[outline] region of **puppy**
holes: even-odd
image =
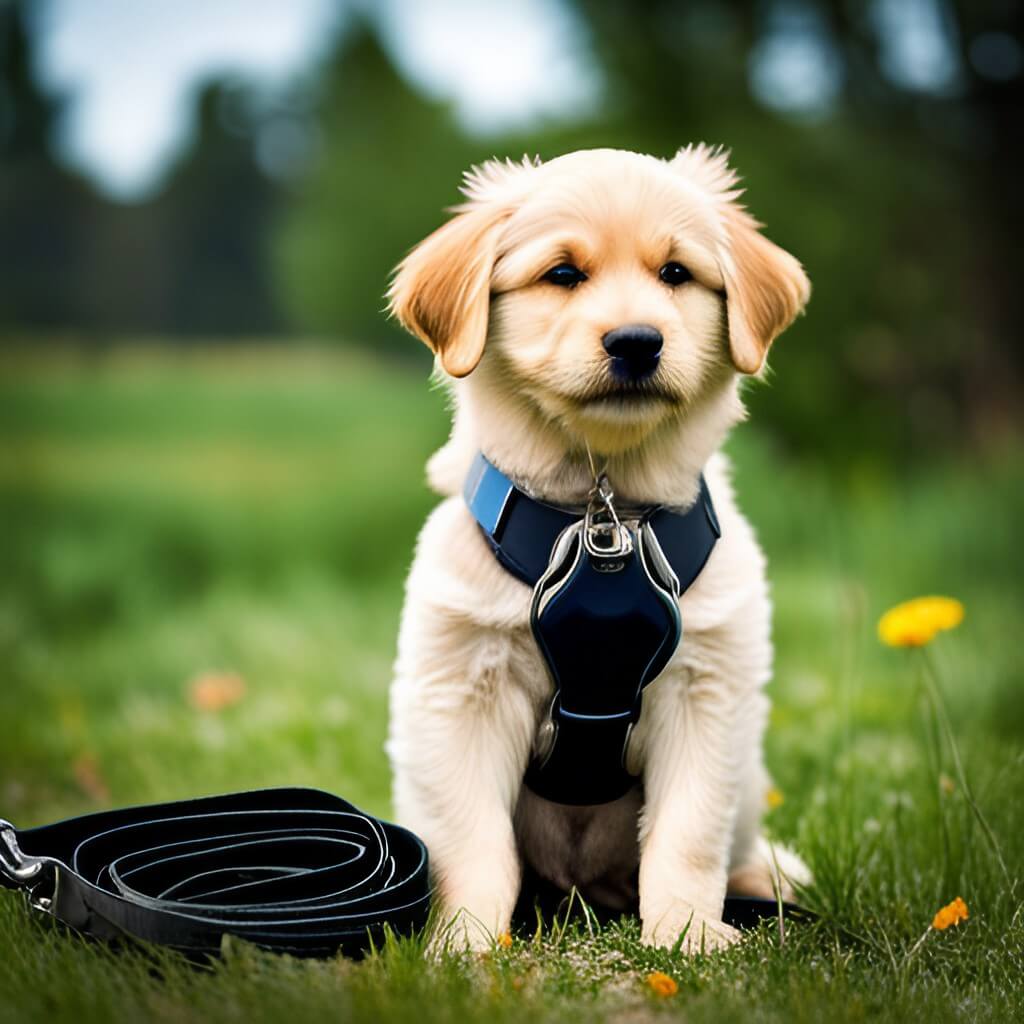
[[[407,585],[391,704],[389,741],[396,817],[427,842],[447,936],[480,949],[509,927],[525,863],[543,878],[612,908],[639,904],[644,942],[671,947],[684,932],[684,949],[715,948],[738,938],[721,919],[726,889],[767,897],[809,877],[797,855],[766,842],[758,830],[769,783],[761,752],[769,702],[762,691],[771,674],[770,607],[763,554],[733,498],[721,443],[743,415],[739,382],[761,371],[770,345],[807,303],[810,283],[797,260],[765,238],[744,208],[726,153],[690,145],[670,160],[610,149],[575,152],[547,162],[487,163],[467,173],[455,216],[411,251],[397,269],[389,293],[390,313],[431,348],[455,404],[452,436],[427,464],[430,484],[445,497],[423,526]],[[550,504],[579,507],[594,484],[590,459],[605,467],[617,499],[631,506],[667,506],[683,511],[696,500],[702,471],[717,511],[722,534],[701,574],[679,600],[684,637],[663,673],[647,689],[627,754],[638,785],[613,803],[581,807],[550,803],[521,784],[554,688],[529,626],[531,589],[500,566],[460,496],[474,454],[480,452],[529,494]],[[614,373],[602,339],[625,324],[653,328],[663,339],[655,370],[638,387]]]

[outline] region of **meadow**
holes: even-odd
[[[0,1021],[351,1019],[356,1020],[634,1020],[675,1015],[690,1021],[1012,1020],[1024,1018],[1024,745],[1020,524],[1024,522],[1024,457],[1019,446],[919,465],[911,452],[900,471],[864,458],[826,465],[777,446],[750,423],[730,443],[738,492],[768,554],[776,611],[776,672],[767,758],[778,789],[767,828],[802,851],[817,879],[803,899],[820,915],[814,924],[765,925],[728,953],[690,959],[641,946],[635,920],[594,929],[574,921],[479,957],[427,963],[418,940],[394,942],[362,962],[292,960],[230,942],[221,961],[199,969],[164,951],[109,951],[39,924],[18,896],[0,890]],[[358,355],[307,348],[172,348],[152,345],[89,351],[11,349],[0,354],[0,814],[23,827],[105,807],[291,783],[326,788],[383,817],[389,814],[389,772],[382,747],[402,585],[419,524],[435,500],[423,482],[423,462],[448,431],[444,397],[419,373]],[[892,603],[931,592],[963,600],[966,620],[923,652],[886,648],[876,638],[876,619]],[[993,838],[982,829],[924,685],[931,664],[974,797]],[[930,928],[934,913],[957,896],[967,902],[969,919],[943,931]],[[678,991],[659,997],[646,980],[656,970],[671,976]]]

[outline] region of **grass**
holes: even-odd
[[[815,868],[818,924],[758,931],[727,954],[689,959],[641,947],[635,920],[591,933],[575,922],[486,957],[426,963],[417,940],[396,942],[364,961],[299,962],[230,943],[222,962],[201,971],[161,952],[112,952],[40,926],[16,896],[0,892],[0,1019],[21,1021],[354,1019],[359,1020],[639,1020],[662,1015],[702,1020],[1019,1020],[1024,1002],[1024,928],[1020,866],[1024,852],[1024,699],[1021,695],[1019,525],[1024,519],[1024,467],[1019,450],[892,475],[868,464],[823,468],[784,453],[746,426],[732,444],[739,492],[770,558],[776,609],[777,670],[767,758],[785,802],[767,817],[770,832],[795,844]],[[0,814],[25,827],[98,808],[260,786],[307,784],[335,791],[373,813],[388,815],[389,780],[382,744],[402,582],[418,526],[434,500],[423,485],[422,462],[447,434],[443,401],[421,378],[353,356],[302,350],[174,351],[153,347],[94,354],[8,352],[0,357],[0,723]],[[1009,884],[959,785],[949,744],[937,732],[915,653],[881,648],[873,633],[878,614],[897,599],[928,592],[951,593],[966,602],[967,621],[931,648],[966,774],[1009,868]],[[219,712],[197,710],[188,700],[189,680],[208,671],[235,671],[246,681],[245,699]],[[937,909],[959,894],[971,908],[969,921],[919,942]],[[671,974],[680,991],[660,1000],[643,983],[653,969]]]

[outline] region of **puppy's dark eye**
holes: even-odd
[[[561,287],[574,287],[587,279],[586,275],[578,268],[572,264],[564,263],[551,268],[543,276],[543,280]]]
[[[659,271],[659,276],[662,281],[673,287],[684,283],[692,279],[692,275],[689,270],[678,262],[671,261],[662,266]]]

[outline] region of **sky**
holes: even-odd
[[[36,72],[45,88],[71,97],[57,143],[63,159],[89,176],[107,195],[128,201],[147,198],[189,138],[196,95],[203,82],[214,76],[238,75],[272,88],[306,71],[327,55],[352,5],[334,0],[40,0],[35,8]],[[587,57],[584,30],[560,0],[380,0],[356,5],[376,21],[400,69],[427,93],[452,101],[465,126],[480,133],[525,124],[536,118],[589,110],[599,93],[599,78]]]

